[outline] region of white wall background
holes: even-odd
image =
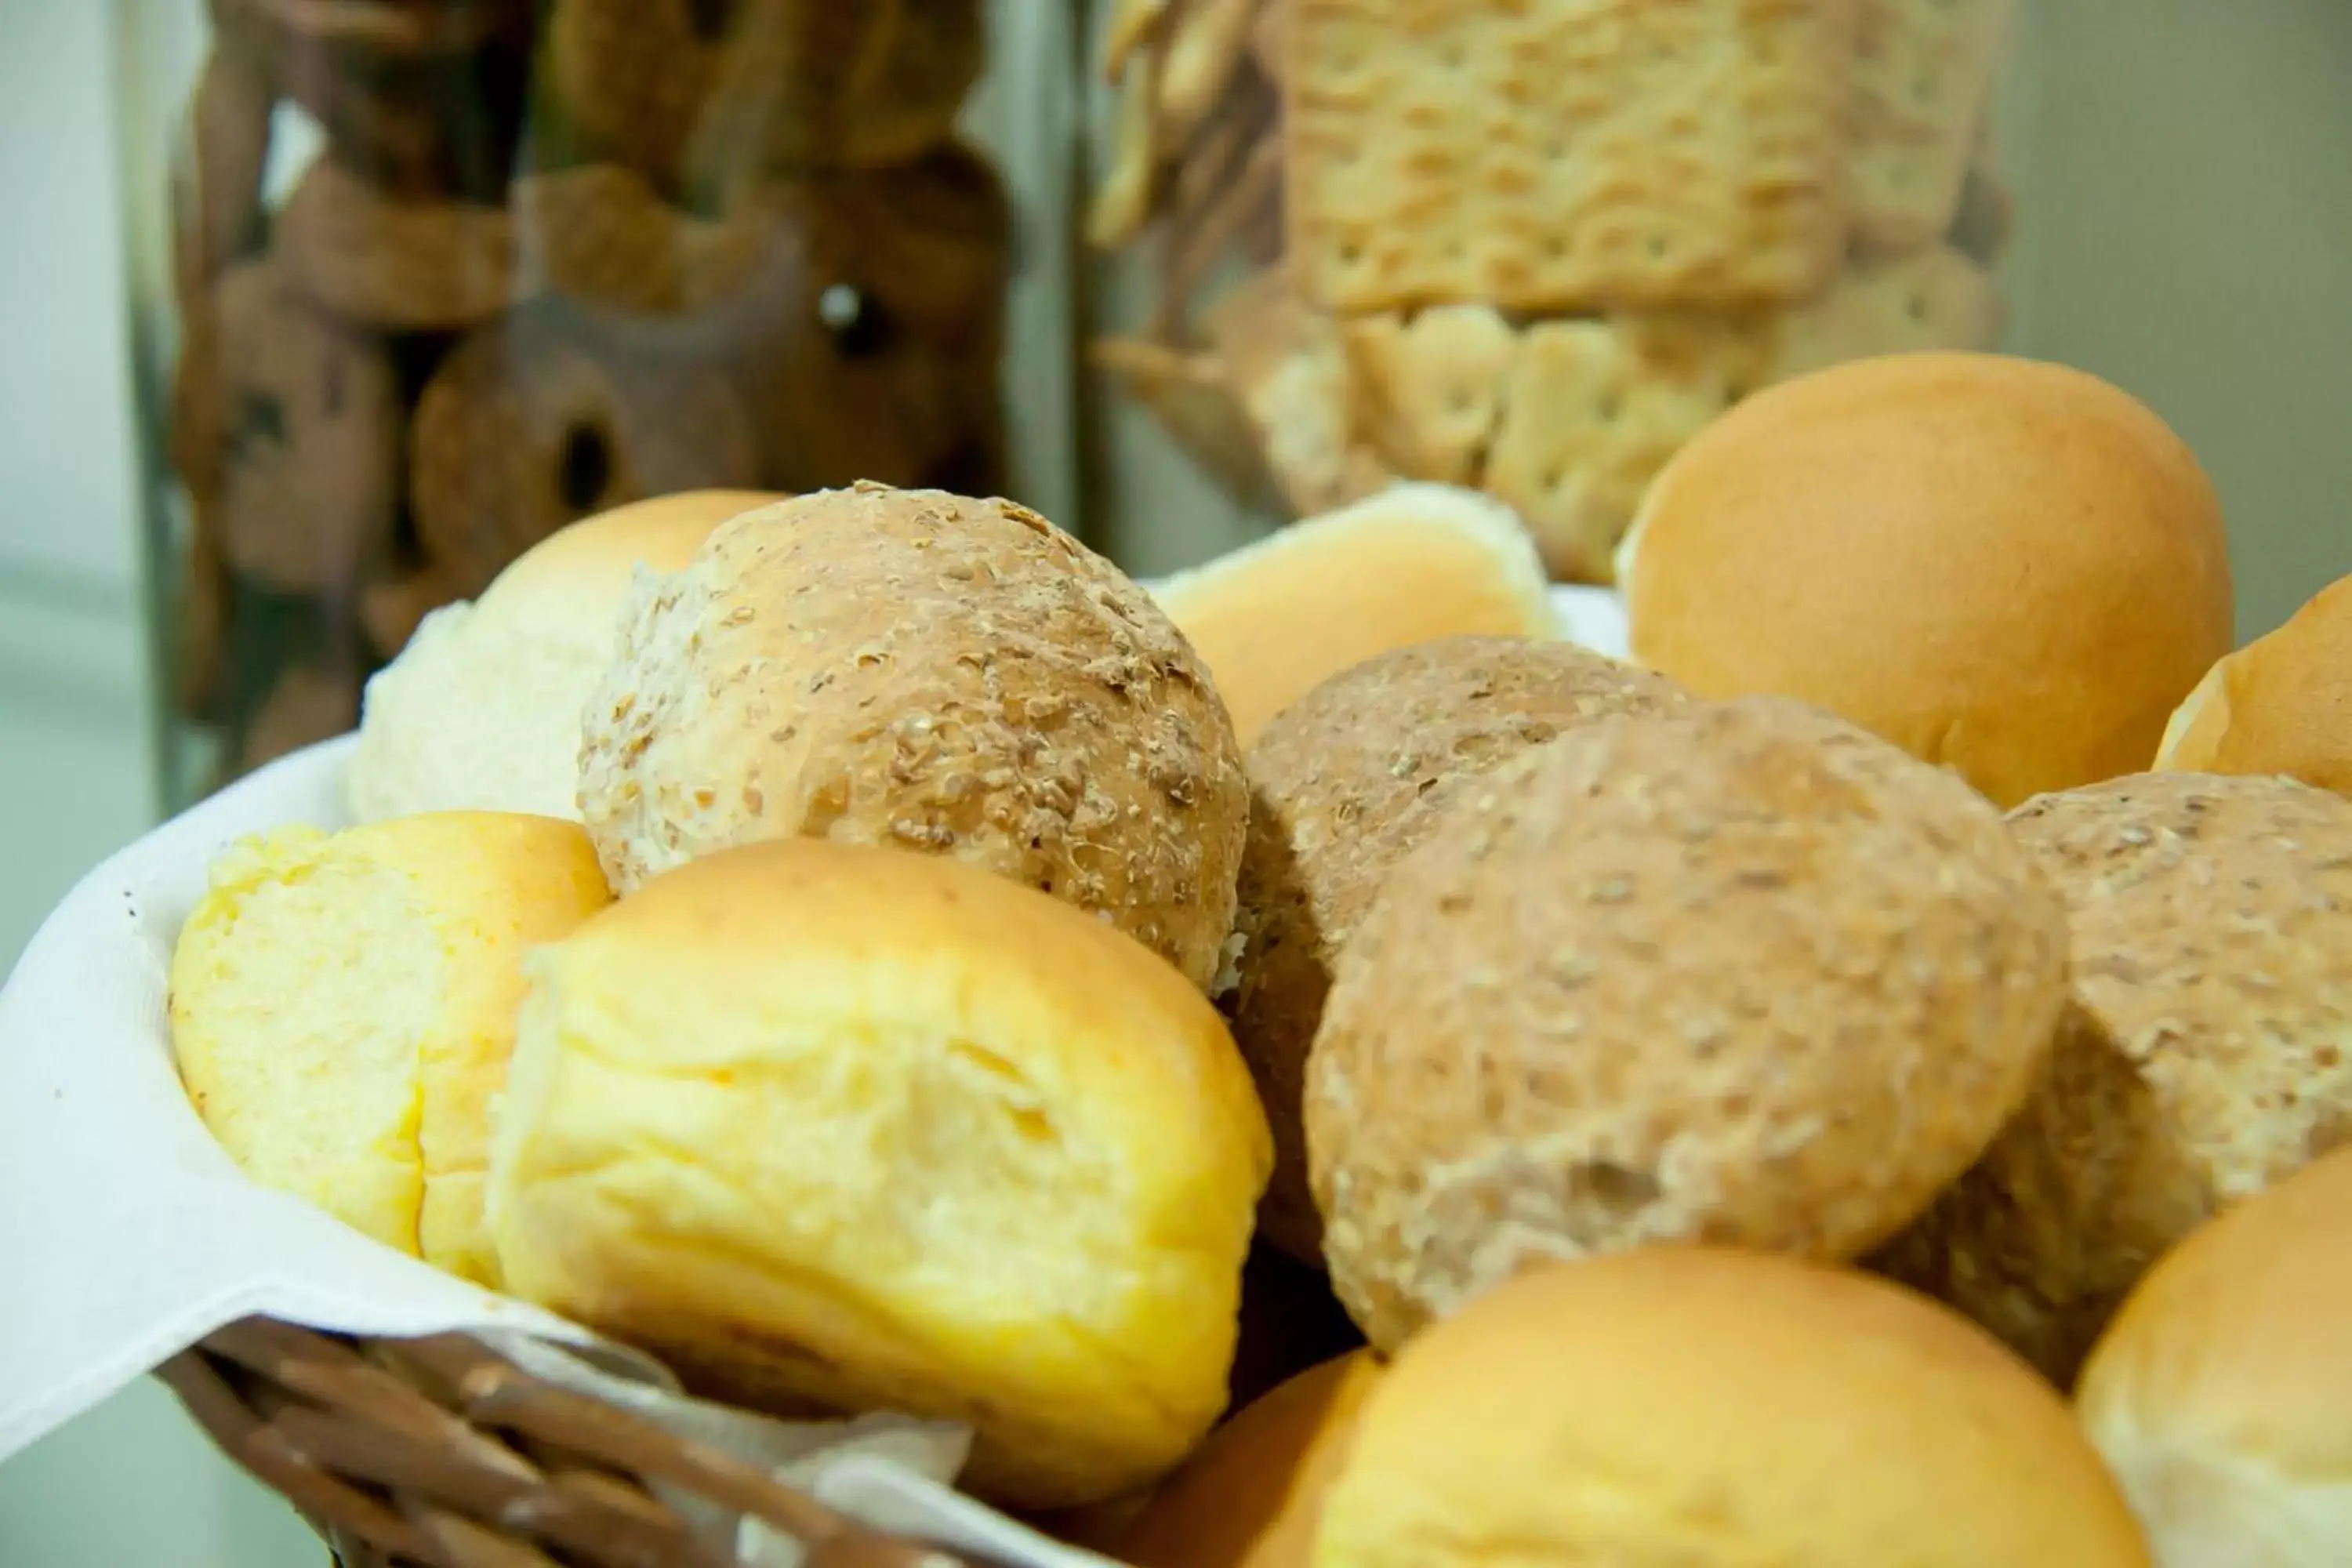
[[[2243,636],[2267,629],[2320,584],[2352,568],[2352,5],[2339,0],[2030,0],[2022,114],[2012,140],[2030,228],[2021,263],[2018,346],[2105,374],[2149,401],[2192,442],[2217,479],[2232,520]],[[7,0],[0,16],[0,967],[78,873],[147,822],[154,806],[136,558],[112,58],[106,7],[89,0]],[[275,1500],[253,1488],[192,1434],[166,1395],[142,1386],[0,1468],[0,1564],[19,1568],[318,1568],[325,1555]],[[1155,571],[1205,557],[1249,529],[1129,426],[1121,428],[1128,480],[1117,499],[1136,567]],[[1055,334],[1054,302],[1033,292],[1024,309],[1032,348]],[[0,1258],[0,1281],[40,1267],[40,1259]]]

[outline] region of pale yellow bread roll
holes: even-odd
[[[1927,352],[1862,360],[1801,376],[1746,399],[1685,446],[1654,481],[1620,559],[1633,657],[1706,698],[1775,692],[1819,704],[1931,762],[1952,766],[2000,805],[2146,768],[2173,710],[2233,643],[2231,577],[2219,503],[2192,453],[2153,412],[2117,388],[2074,369],[1993,354]]]
[[[181,1077],[198,1112],[231,1156],[257,1182],[310,1201],[378,1240],[484,1284],[499,1282],[481,1217],[491,1106],[502,1085],[523,988],[522,960],[534,945],[564,937],[611,898],[583,830],[572,824],[520,815],[450,813],[401,818],[331,834],[298,826],[239,843],[214,865],[211,887],[180,932],[170,971],[169,1027]]]
[[[2352,576],[2325,588],[2280,627],[2220,660],[2171,718],[2155,762],[2159,770],[2230,774],[2282,774],[2352,797]]]
[[[476,601],[453,603],[429,613],[395,659],[368,681],[358,742],[345,776],[345,794],[352,816],[362,822],[442,809],[509,810],[575,820],[581,711],[617,649],[619,608],[638,569],[664,574],[682,568],[712,528],[726,519],[782,498],[765,492],[709,489],[661,497],[583,519],[551,535],[510,563]]]
[[[2352,1294],[2352,1150],[2332,1154],[2194,1232],[2143,1279],[2087,1363],[2076,1396],[2082,1421],[2120,1480],[2164,1568],[2336,1568],[2352,1552],[2352,1334],[2346,1319]]]
[[[1559,634],[1546,573],[1531,537],[1511,510],[1474,491],[1443,484],[1398,484],[1362,500],[1308,520],[1154,586],[1153,595],[1207,665],[1245,748],[1274,716],[1330,676],[1383,652],[1450,636],[1483,634],[1550,638]]]
[[[1665,1247],[1534,1268],[1414,1339],[1370,1392],[1323,1506],[1312,1559],[1315,1568],[1515,1568],[1536,1564],[1609,1564],[1612,1568],[2145,1568],[2148,1559],[2123,1498],[2058,1395],[1974,1326],[1896,1287],[1856,1273],[1759,1253]]]
[[[698,1390],[764,1409],[896,1410],[973,1423],[979,1442],[966,1482],[994,1500],[1040,1510],[1102,1500],[1143,1484],[1183,1458],[1223,1407],[1253,1209],[1270,1164],[1269,1135],[1244,1068],[1213,1007],[1177,971],[1108,924],[1045,894],[955,861],[906,851],[796,838],[718,852],[654,879],[537,961],[492,1162],[490,1214],[509,1289],[663,1356]]]
[[[1111,1548],[1113,1557],[1136,1568],[1304,1568],[1323,1491],[1339,1468],[1354,1419],[1380,1374],[1381,1363],[1370,1350],[1360,1350],[1305,1370],[1233,1415],[1158,1490]]]

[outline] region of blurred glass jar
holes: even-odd
[[[1780,7],[1494,3],[1387,6],[1359,0],[1099,0],[1094,14],[1090,241],[1103,272],[1087,355],[1106,393],[1097,529],[1138,571],[1162,572],[1404,478],[1480,487],[1520,512],[1560,580],[1601,584],[1650,477],[1701,425],[1752,389],[1839,360],[1911,348],[1991,348],[2003,332],[2011,202],[1990,125],[2015,19],[2013,0],[1833,0]]]
[[[294,747],[351,728],[363,683],[434,606],[478,593],[513,557],[572,518],[653,495],[712,487],[802,490],[866,479],[1011,495],[1074,521],[1066,229],[1071,88],[1066,17],[1011,0],[117,0],[124,159],[157,621],[174,805]]]

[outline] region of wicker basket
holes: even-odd
[[[698,1540],[655,1487],[759,1519],[807,1549],[807,1568],[992,1568],[983,1558],[872,1531],[743,1463],[678,1437],[619,1408],[541,1381],[463,1334],[398,1340],[352,1340],[254,1317],[225,1328],[162,1366],[158,1374],[228,1456],[289,1500],[332,1546],[343,1568],[735,1568],[734,1557]]]

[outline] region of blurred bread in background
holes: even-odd
[[[1500,1563],[1619,1563],[1709,1568],[1770,1563],[1817,1568],[2143,1568],[2149,1562],[2122,1496],[2061,1398],[1979,1330],[1930,1302],[1869,1276],[1764,1254],[1669,1247],[1531,1268],[1417,1337],[1369,1390],[1322,1507],[1311,1562],[1318,1568],[1482,1568]]]
[[[2346,1303],[2352,1300],[2352,1150],[2330,1154],[2196,1231],[2164,1257],[2136,1289],[2085,1365],[2076,1400],[2082,1421],[2122,1484],[2163,1568],[2331,1568],[2344,1562],[2352,1535],[2352,1439],[2346,1424],[2352,1404],[2352,1334],[2346,1331]]]
[[[685,570],[636,590],[585,722],[579,754],[581,809],[612,882],[623,893],[703,853],[761,840],[803,836],[939,854],[1049,892],[1118,926],[1207,988],[1227,943],[1248,809],[1241,752],[1206,668],[1151,598],[1113,566],[1036,513],[1009,502],[863,483],[745,512],[713,531]]]
[[[1474,490],[1436,483],[1398,484],[1347,506],[1287,526],[1268,537],[1153,586],[1153,595],[1207,665],[1246,748],[1275,716],[1331,675],[1388,650],[1459,634],[1551,637],[1558,633],[1546,572],[1530,535],[1511,509]]]
[[[1851,1258],[1895,1234],[1976,1160],[2039,1079],[2065,996],[2065,910],[1996,811],[1957,778],[1820,710],[1783,699],[1752,699],[1586,722],[1488,773],[1394,869],[1343,952],[1307,1064],[1304,1120],[1310,1178],[1335,1288],[1374,1346],[1390,1352],[1534,1261],[1678,1241],[1719,1241],[1823,1258]]]
[[[2149,410],[2112,385],[2074,369],[1992,354],[1931,353],[1878,357],[1818,372],[1758,393],[1721,416],[1674,458],[1651,488],[1620,560],[1634,657],[1706,698],[1778,692],[1821,704],[1927,761],[1953,767],[2000,805],[2146,768],[2169,715],[2233,641],[2231,568],[2218,499],[2188,447]]]
[[[505,1077],[530,950],[565,936],[610,899],[589,841],[576,824],[521,815],[453,812],[404,817],[332,834],[290,827],[236,846],[214,865],[210,889],[184,924],[171,962],[169,1015],[173,1057],[194,1107],[226,1150],[254,1181],[309,1200],[376,1239],[485,1285],[499,1282],[481,1212],[492,1106]]]
[[[726,518],[779,498],[762,492],[702,489],[639,502],[580,521],[549,536],[508,565],[477,601],[458,601],[426,615],[398,657],[366,685],[357,746],[345,776],[352,817],[362,822],[420,812],[461,809],[520,811],[575,821],[580,715],[617,647],[619,610],[637,567],[663,574],[682,568],[711,528]]]
[[[2249,1199],[2352,1137],[2352,801],[2284,779],[2154,773],[2039,798],[2011,815],[2013,835],[2039,861],[2069,906],[2073,996],[2044,1079],[1981,1161],[1876,1261],[1879,1267],[1974,1316],[2064,1387],[2116,1307],[2156,1258],[2209,1218]]]
[[[2172,717],[2156,760],[2159,769],[2223,774],[2284,774],[2340,795],[2352,795],[2352,577],[2324,589],[2279,628],[2220,659]]]
[[[1270,721],[1247,755],[1254,801],[1240,882],[1234,989],[1223,1001],[1273,1125],[1277,1161],[1260,1221],[1267,1241],[1320,1267],[1320,1224],[1309,1194],[1300,1106],[1307,1058],[1338,959],[1393,866],[1425,837],[1456,797],[1502,763],[1579,724],[1612,713],[1663,711],[1680,706],[1683,694],[1664,679],[1568,643],[1462,635],[1385,651],[1334,675]]]
[[[800,838],[717,853],[651,879],[536,963],[493,1156],[490,1211],[499,1256],[512,1291],[659,1355],[699,1392],[769,1411],[887,1409],[971,1423],[979,1437],[965,1483],[991,1500],[1039,1510],[1111,1499],[1153,1479],[1190,1451],[1224,1405],[1251,1218],[1271,1160],[1265,1121],[1223,1022],[1195,986],[1131,938],[1064,901],[947,858]]]

